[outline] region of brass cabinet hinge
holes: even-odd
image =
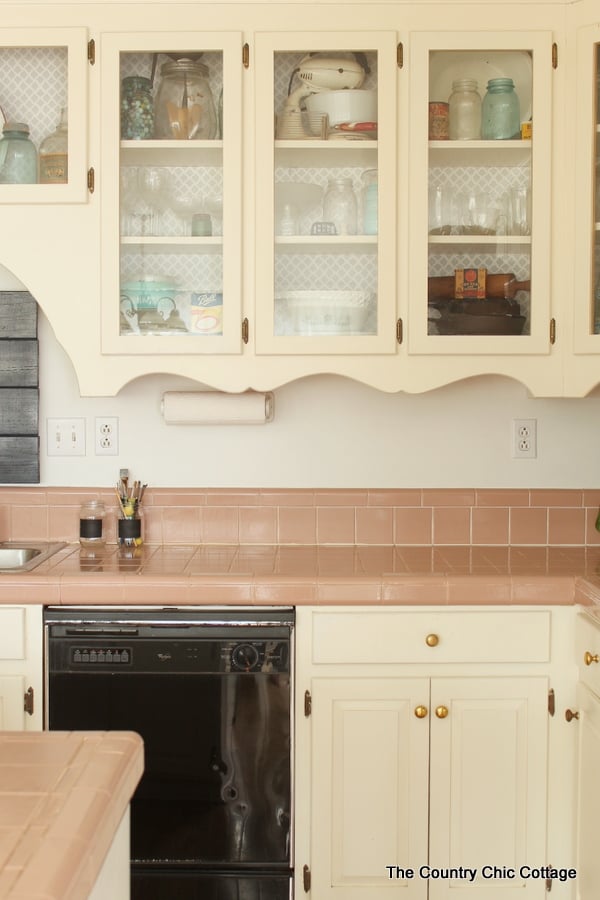
[[[249,338],[249,321],[247,317],[245,317],[242,322],[242,328],[241,332],[242,340],[244,344],[248,344]]]
[[[303,888],[306,893],[310,892],[311,886],[311,874],[310,867],[306,863],[303,867]]]
[[[396,324],[396,340],[398,344],[402,344],[403,338],[403,322],[401,318],[398,318]]]
[[[30,686],[27,690],[24,695],[24,712],[31,716],[34,714],[34,689]]]
[[[558,65],[558,46],[556,42],[552,43],[552,65],[553,69],[557,69]]]
[[[399,42],[397,45],[397,64],[398,68],[403,69],[403,43]]]
[[[555,318],[551,318],[550,323],[550,345],[554,345],[556,341],[556,322]]]
[[[250,49],[248,43],[244,43],[242,50],[242,61],[244,68],[249,68],[250,62]]]
[[[554,689],[550,689],[548,693],[548,712],[550,716],[555,716],[555,694]]]
[[[89,193],[93,194],[95,189],[95,171],[93,167],[88,170],[87,177],[87,186]]]
[[[90,65],[94,65],[96,60],[96,55],[95,40],[93,39],[89,39],[87,47],[87,58]]]
[[[304,696],[304,713],[305,717],[310,717],[312,710],[312,699],[310,691],[306,690]]]

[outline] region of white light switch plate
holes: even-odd
[[[85,456],[85,418],[69,418],[63,419],[47,418],[47,456]]]

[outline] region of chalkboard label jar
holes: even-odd
[[[87,547],[97,547],[102,545],[106,542],[103,533],[103,522],[105,514],[105,506],[101,501],[95,500],[91,500],[82,504],[80,511],[80,545]]]

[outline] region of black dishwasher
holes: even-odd
[[[131,803],[131,900],[288,900],[292,891],[291,826],[291,676],[293,668],[293,610],[285,608],[164,608],[61,608],[48,608],[45,613],[46,667],[45,727],[55,730],[134,730],[145,739],[145,772]]]

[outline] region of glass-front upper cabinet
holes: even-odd
[[[240,33],[160,33],[154,34],[105,34],[101,43],[102,165],[103,352],[111,353],[236,353],[241,348],[241,94],[242,42]]]
[[[397,40],[394,32],[258,33],[255,43],[256,93],[256,349],[258,353],[334,354],[393,353],[396,347],[396,121]]]
[[[475,354],[548,352],[550,344],[550,218],[551,136],[551,34],[547,32],[489,33],[463,32],[454,34],[415,34],[411,40],[410,88],[411,102],[411,185],[415,185],[410,215],[410,274],[408,345],[412,353]]]
[[[574,347],[577,352],[600,353],[600,44],[597,25],[582,28],[578,31],[577,50],[577,161],[575,169],[575,288],[574,311],[575,320]]]
[[[7,28],[0,31],[0,203],[54,203],[85,202],[88,196],[86,134],[87,124],[88,42],[87,30],[83,28]]]

